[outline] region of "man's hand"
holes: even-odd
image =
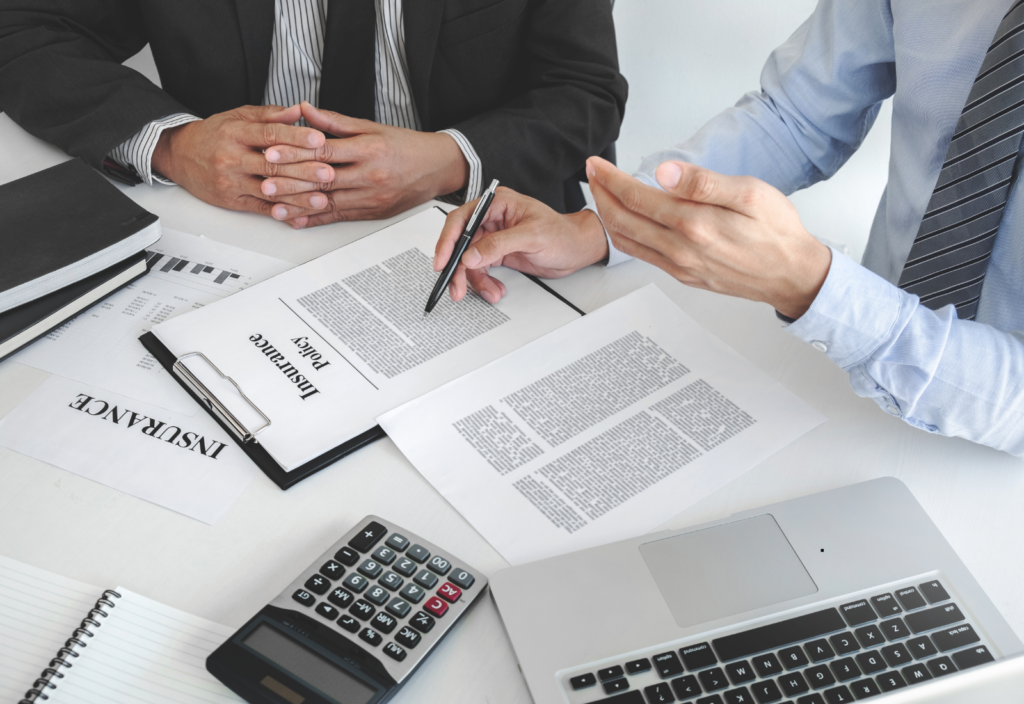
[[[725,176],[684,162],[666,161],[657,168],[656,178],[666,193],[645,185],[601,158],[588,159],[587,172],[597,207],[616,249],[660,267],[686,285],[767,303],[788,317],[799,318],[810,307],[829,272],[832,252],[804,229],[795,208],[782,193],[757,178]]]
[[[291,220],[295,227],[313,226],[339,221],[377,219],[391,216],[439,196],[458,191],[467,184],[469,167],[455,140],[448,135],[393,127],[318,109],[304,101],[301,105],[302,115],[310,126],[337,137],[313,148],[291,142],[267,149],[264,156],[269,165],[282,168],[305,163],[326,163],[334,165],[334,174],[330,182],[284,173],[263,183],[263,194],[302,209],[320,210],[315,199],[326,198],[325,214],[307,216],[307,212]]]
[[[274,206],[274,196],[263,191],[266,177],[284,176],[305,182],[330,183],[334,178],[334,170],[329,165],[312,161],[283,165],[267,162],[261,150],[283,144],[313,151],[324,144],[325,136],[316,129],[293,126],[302,116],[298,105],[287,109],[276,106],[246,106],[163,131],[152,156],[153,169],[208,203],[235,210],[253,211],[283,220],[310,214],[320,208],[310,199],[302,208],[288,203]],[[327,206],[327,198],[321,195],[320,209]]]
[[[607,242],[598,217],[591,210],[563,216],[541,202],[500,186],[484,220],[473,239],[449,285],[449,291],[453,301],[460,301],[467,293],[467,282],[489,303],[497,303],[507,292],[501,281],[488,275],[488,268],[492,266],[506,266],[525,273],[546,278],[560,278],[608,256]],[[435,250],[434,271],[443,270],[476,205],[476,200],[450,212]]]

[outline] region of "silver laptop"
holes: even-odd
[[[491,578],[492,593],[536,704],[663,704],[673,702],[700,704],[844,704],[872,697],[887,702],[1024,702],[1024,658],[1009,657],[1024,651],[1024,646],[906,487],[896,479],[885,478],[776,504],[689,529],[653,534],[501,571]]]

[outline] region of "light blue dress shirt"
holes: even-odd
[[[645,158],[637,177],[653,186],[656,166],[669,159],[685,160],[725,174],[756,176],[788,194],[832,176],[861,144],[886,97],[893,97],[892,141],[888,183],[879,204],[861,267],[835,251],[828,277],[809,311],[786,330],[824,352],[847,372],[858,395],[873,398],[883,410],[927,431],[963,437],[1024,457],[1024,194],[1019,177],[1012,188],[991,256],[975,322],[958,320],[952,305],[935,312],[895,286],[917,232],[962,108],[998,25],[1011,5],[1010,0],[821,0],[812,16],[770,56],[761,76],[761,91],[745,95],[738,104],[715,117],[688,141]],[[626,258],[613,250],[609,263]]]

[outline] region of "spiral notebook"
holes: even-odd
[[[242,701],[205,670],[205,658],[235,630],[186,613],[121,588],[105,590],[0,556],[0,703],[91,704],[181,704],[185,703],[236,704]]]

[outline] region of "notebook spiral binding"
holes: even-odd
[[[50,699],[44,691],[57,689],[58,685],[54,680],[64,679],[64,675],[58,668],[71,668],[73,664],[67,661],[80,656],[77,650],[88,646],[79,636],[90,638],[95,636],[89,628],[99,628],[103,624],[95,618],[106,618],[110,615],[103,609],[104,605],[112,610],[117,604],[111,599],[120,599],[122,595],[113,590],[106,590],[73,633],[64,646],[58,650],[56,656],[40,674],[19,704],[34,704],[38,701]]]

